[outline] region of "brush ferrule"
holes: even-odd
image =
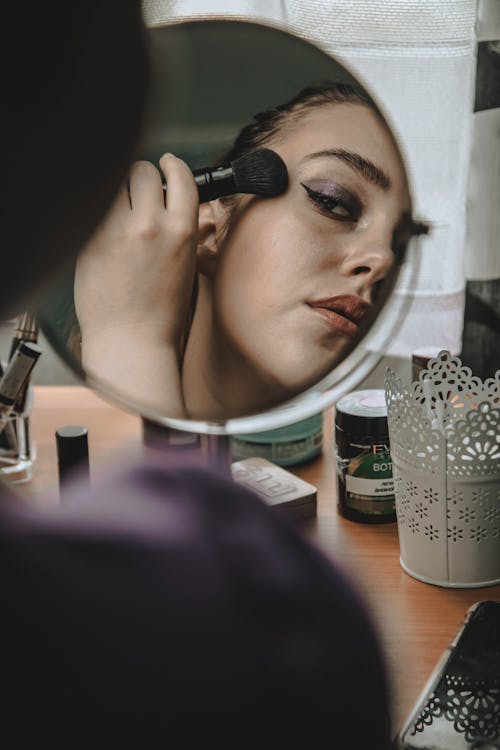
[[[222,166],[216,169],[200,169],[193,172],[198,189],[199,197],[200,202],[206,202],[220,197],[238,192],[238,187],[233,170],[231,166]]]

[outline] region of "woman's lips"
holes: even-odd
[[[367,302],[357,295],[335,295],[337,296],[312,301],[307,303],[312,310],[320,315],[331,327],[340,332],[352,337],[358,334],[361,321],[365,318],[372,306]]]

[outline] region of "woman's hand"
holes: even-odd
[[[198,230],[198,192],[191,172],[185,163],[166,153],[159,162],[168,186],[165,203],[160,172],[149,162],[136,162],[131,169],[129,190],[124,186],[103,223],[78,259],[75,277],[75,305],[82,336],[82,366],[93,374],[106,381],[127,398],[153,405],[169,416],[183,416],[183,402],[180,387],[180,361],[194,278]]]

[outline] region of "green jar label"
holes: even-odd
[[[378,515],[394,514],[395,510],[394,493],[394,483],[392,475],[392,460],[387,446],[381,444],[368,446],[353,446],[363,450],[346,462],[344,478],[345,482],[345,502],[347,506],[362,513]]]

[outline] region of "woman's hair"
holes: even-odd
[[[230,162],[266,145],[286,129],[293,128],[302,115],[309,110],[326,105],[348,103],[369,106],[383,121],[383,117],[372,100],[359,88],[351,84],[327,81],[322,83],[306,87],[288,101],[275,107],[259,112],[253,116],[251,122],[244,126],[232,144],[217,160],[217,165]]]
[[[215,166],[229,163],[259,148],[266,146],[285,131],[292,130],[308,111],[322,106],[336,104],[356,104],[370,107],[386,126],[385,120],[373,101],[362,89],[352,84],[328,81],[304,87],[293,97],[287,101],[274,107],[257,113],[247,125],[242,128],[231,146],[224,151],[216,161]],[[231,223],[231,211],[236,207],[241,197],[240,193],[220,198],[220,202],[230,211],[221,231],[221,238],[225,235]]]
[[[216,161],[216,166],[229,163],[259,148],[264,147],[287,130],[292,130],[308,111],[322,106],[336,104],[354,104],[366,106],[374,113],[389,134],[391,130],[378,106],[364,90],[355,84],[327,81],[303,88],[296,95],[286,102],[255,114],[250,123],[243,127],[230,147],[225,150]],[[412,221],[412,235],[416,236],[429,234],[432,225],[424,221]],[[230,210],[236,206],[241,196],[237,194],[223,197],[218,200]],[[231,214],[222,228],[221,237],[225,234],[231,222]]]

